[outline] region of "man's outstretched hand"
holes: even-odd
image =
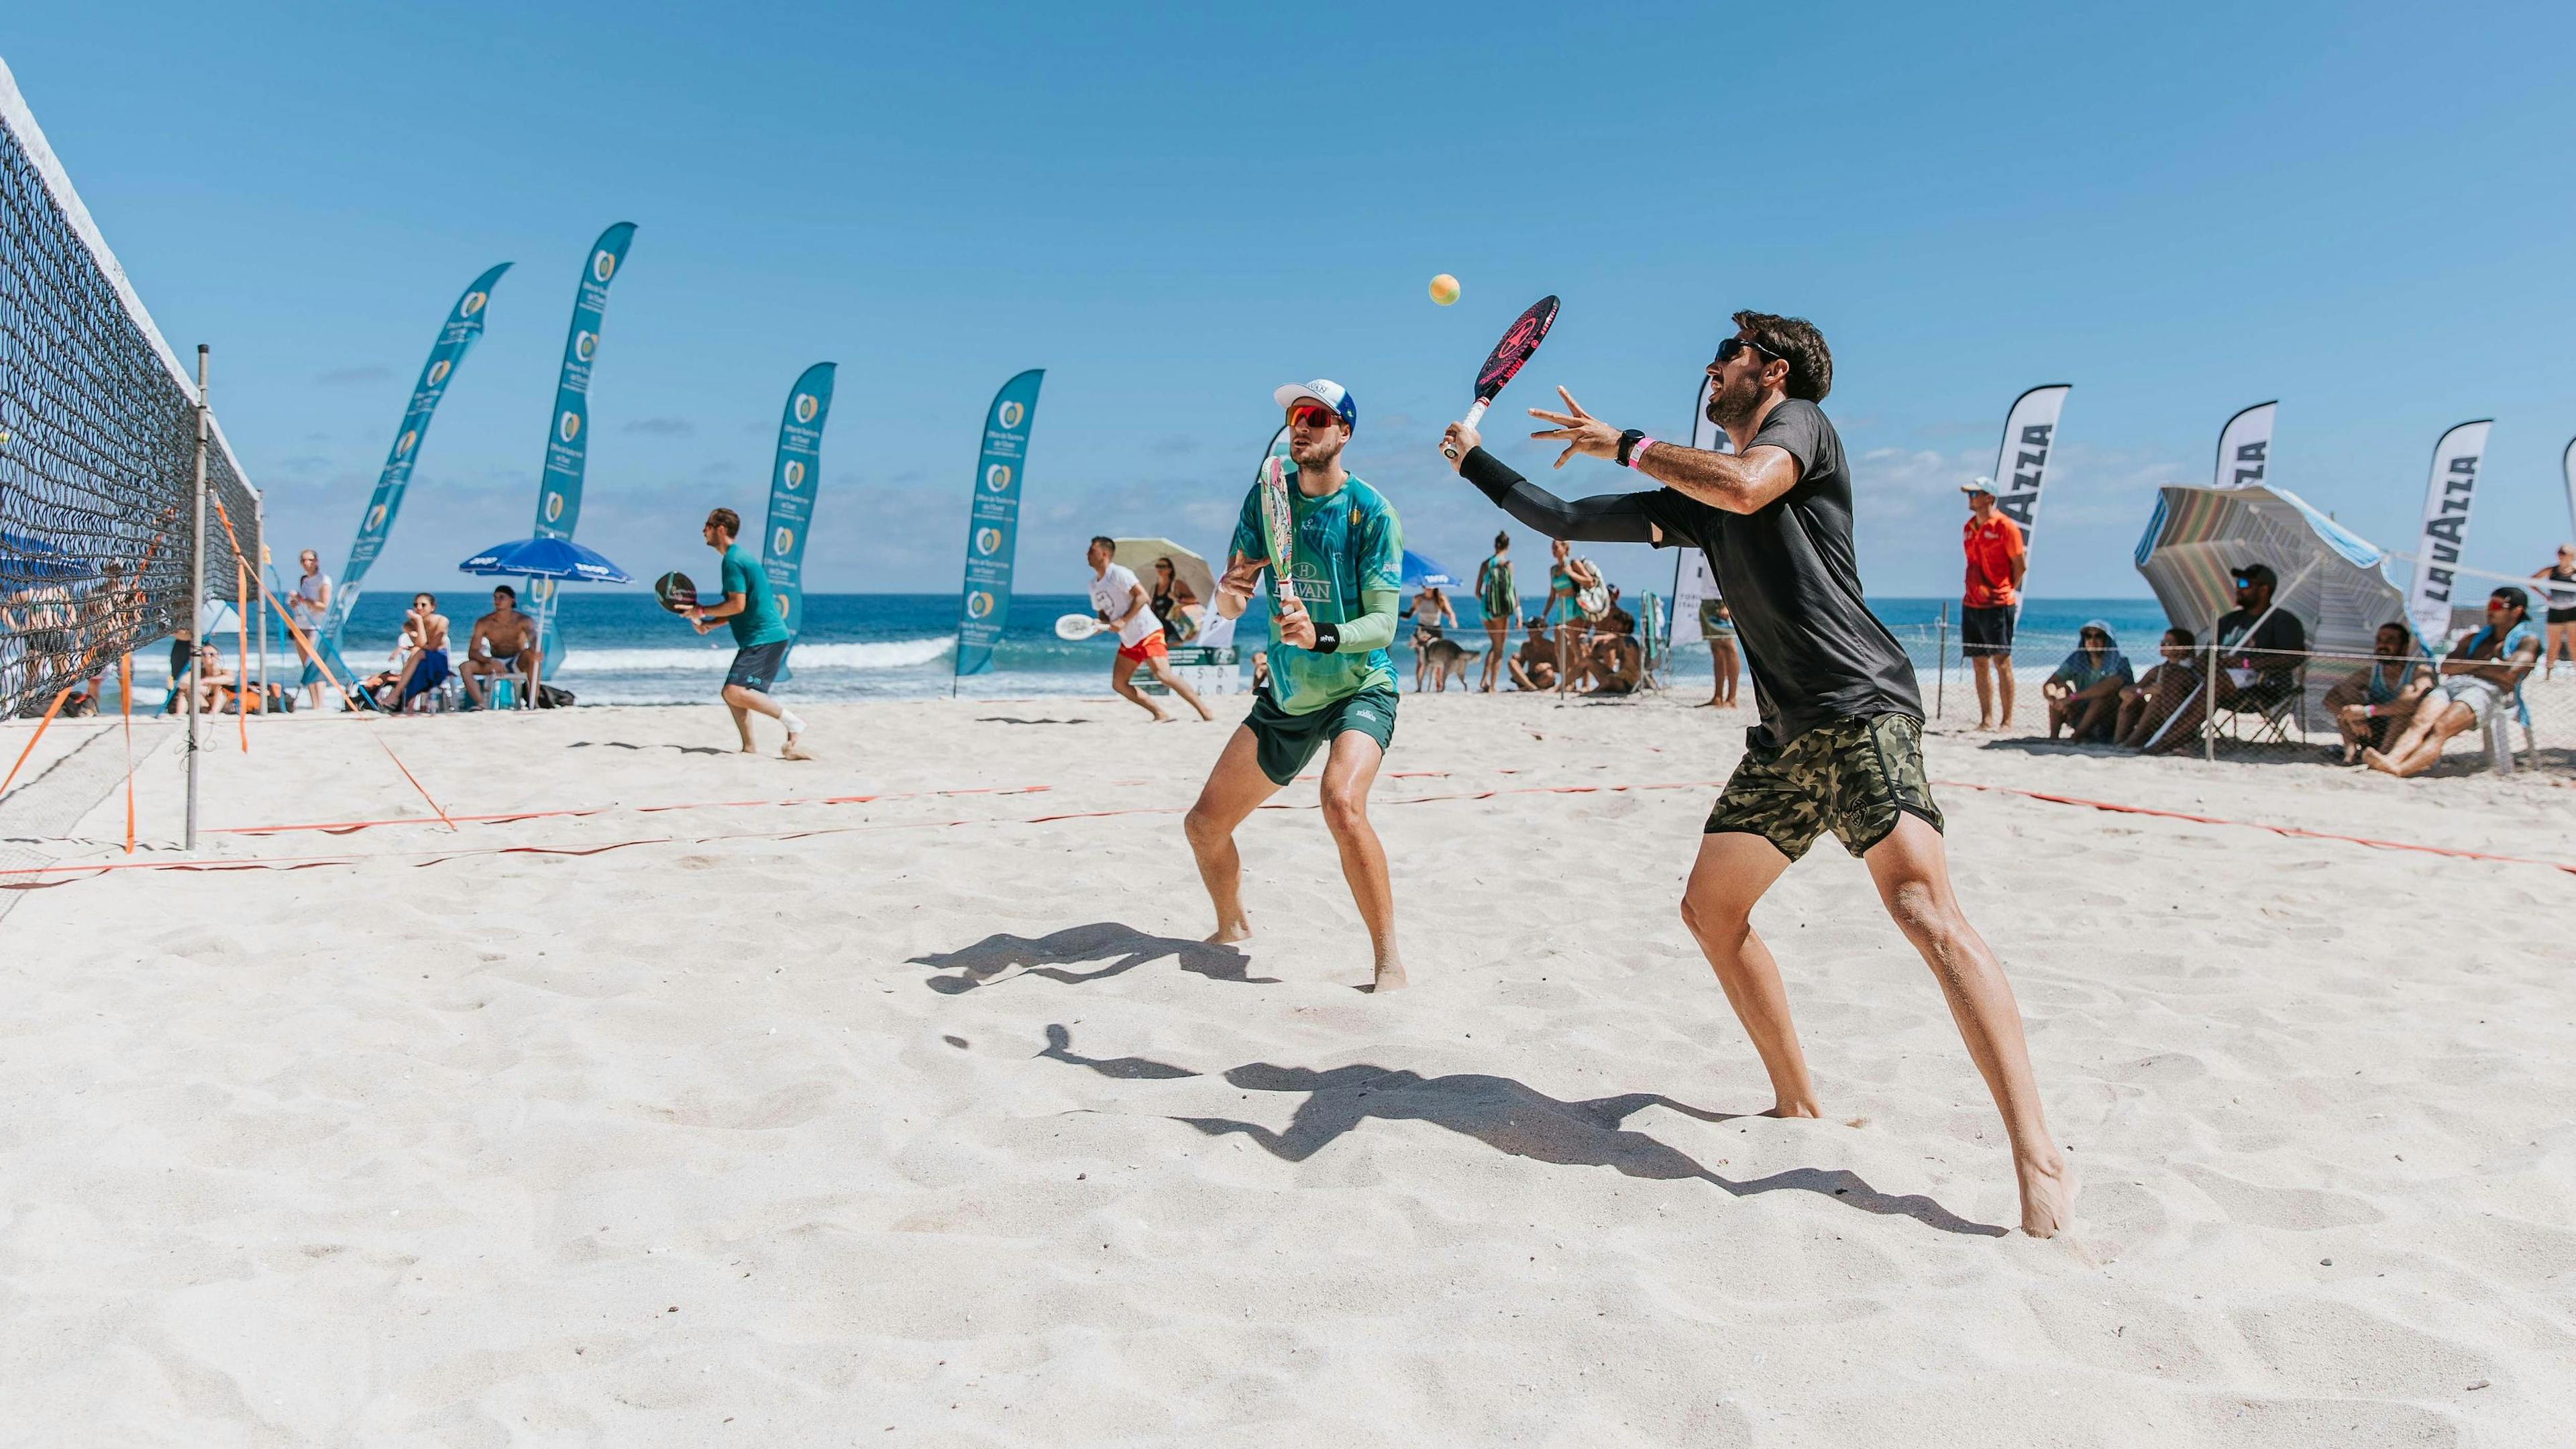
[[[1563,386],[1556,388],[1568,411],[1561,413],[1535,408],[1528,409],[1530,416],[1557,424],[1553,429],[1533,431],[1532,439],[1566,442],[1566,447],[1552,466],[1561,469],[1566,461],[1578,452],[1606,460],[1616,461],[1620,430],[1598,420],[1588,414]]]

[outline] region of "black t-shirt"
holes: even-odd
[[[2232,650],[2262,675],[2284,679],[2295,669],[2298,655],[2307,650],[2303,624],[2286,609],[2274,608],[2257,626],[2255,620],[2261,611],[2239,608],[2219,617],[2214,632],[2221,650]]]
[[[1790,453],[1800,466],[1799,482],[1753,514],[1726,513],[1667,487],[1637,496],[1647,517],[1662,529],[1658,546],[1698,546],[1705,551],[1733,616],[1754,681],[1763,730],[1779,746],[1834,720],[1892,714],[1924,718],[1915,674],[1901,646],[1865,604],[1852,541],[1853,493],[1844,451],[1830,422],[1813,402],[1786,398],[1766,416],[1750,447],[1776,446]]]

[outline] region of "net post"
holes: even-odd
[[[1946,600],[1939,605],[1937,620],[1936,651],[1936,702],[1934,716],[1937,721],[1943,717],[1946,691],[1946,647],[1948,618]]]
[[[203,640],[197,633],[203,622],[205,575],[205,531],[208,425],[207,381],[209,348],[201,343],[197,349],[197,386],[193,472],[192,573],[188,627],[192,658],[188,671],[185,825],[184,848],[192,852],[197,848],[199,783],[199,709]]]
[[[269,650],[267,591],[262,587],[257,590],[259,601],[259,611],[257,632],[261,642],[258,658],[255,690],[264,714],[269,704],[265,668]],[[262,575],[268,554],[264,526],[264,496],[253,493],[254,541],[260,543],[262,558],[248,563],[248,570],[253,582],[265,584]]]
[[[2218,647],[2216,639],[2216,626],[2213,622],[2209,639],[2203,700],[2204,709],[2203,728],[2205,762],[2214,762],[2217,705],[2216,694],[2216,683],[2218,675]]]

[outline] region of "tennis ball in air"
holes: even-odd
[[[1460,296],[1460,284],[1453,275],[1443,273],[1432,278],[1429,285],[1429,294],[1436,304],[1447,306],[1453,304]]]

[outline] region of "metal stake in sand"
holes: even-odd
[[[198,637],[203,617],[205,578],[205,528],[208,427],[207,384],[209,347],[201,343],[197,350],[199,394],[196,407],[192,536],[193,562],[188,629],[192,659],[186,676],[187,718],[185,848],[192,851],[197,847],[198,789],[200,744],[198,734],[202,639]]]

